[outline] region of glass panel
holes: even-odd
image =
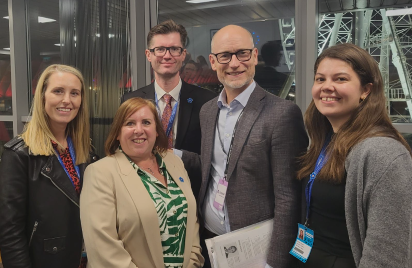
[[[31,85],[32,89],[31,93],[34,95],[38,79],[44,69],[48,67],[50,64],[61,63],[60,50],[60,34],[59,11],[59,1],[51,0],[28,0],[29,22],[30,41],[31,71],[32,80]]]
[[[294,22],[294,1],[282,0],[267,0],[245,1],[238,0],[228,1],[217,1],[205,3],[192,3],[197,1],[159,0],[159,22],[171,19],[185,27],[188,33],[188,42],[186,46],[188,53],[180,73],[182,79],[189,83],[198,85],[217,92],[221,91],[223,87],[219,81],[215,72],[210,68],[209,55],[211,51],[210,43],[213,36],[219,29],[229,24],[237,24],[247,29],[252,33],[255,45],[259,52],[259,62],[256,68],[255,79],[257,83],[268,91],[272,93],[291,100],[295,99],[294,67],[295,33]]]
[[[11,77],[10,54],[10,44],[9,31],[8,8],[8,0],[0,0],[0,64],[0,115],[12,115],[12,98]]]
[[[66,0],[62,1],[50,0],[29,0],[28,6],[30,21],[29,29],[30,29],[32,89],[31,93],[34,94],[38,79],[45,68],[52,64],[60,63],[76,67],[83,75],[89,103],[91,128],[91,137],[97,154],[104,156],[103,147],[114,115],[118,108],[123,91],[131,88],[129,46],[129,0],[86,1],[80,0]]]
[[[398,123],[411,123],[412,101],[411,97],[412,95],[412,32],[411,28],[412,24],[412,19],[410,15],[401,15],[395,16],[387,15],[387,11],[392,8],[385,9],[367,9],[354,12],[350,12],[336,13],[328,11],[322,15],[319,23],[318,50],[319,55],[326,48],[334,44],[341,43],[353,43],[363,48],[369,52],[379,64],[380,69],[384,80],[385,92],[387,99],[387,109],[392,121]],[[324,5],[324,1],[319,1],[321,11],[325,9]]]
[[[0,162],[1,160],[1,156],[3,152],[4,146],[4,144],[10,140],[12,137],[13,139],[13,122],[6,122],[0,121]]]

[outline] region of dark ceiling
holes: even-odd
[[[185,26],[193,26],[209,24],[235,23],[266,20],[295,17],[295,0],[222,0],[200,4],[192,4],[188,3],[184,0],[159,0],[158,4],[159,10],[159,21],[163,21],[170,18]],[[28,9],[31,23],[30,30],[32,53],[36,54],[41,53],[59,53],[59,47],[53,45],[60,42],[59,9],[59,0],[30,0]],[[319,0],[319,9],[321,13],[340,12],[348,10],[359,10],[369,8],[378,9],[388,7],[401,7],[412,5],[412,0]],[[5,48],[10,47],[9,40],[9,29],[8,20],[2,17],[8,16],[8,0],[0,0],[0,52]],[[55,22],[45,23],[37,23],[37,16],[49,18],[56,20]],[[0,60],[10,57],[0,53]]]

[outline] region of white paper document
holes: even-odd
[[[213,268],[264,268],[266,264],[267,254],[271,238],[273,226],[273,219],[271,219],[232,232],[210,239],[205,240],[212,267]]]

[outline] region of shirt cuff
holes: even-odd
[[[265,268],[274,268],[272,267],[266,263]]]
[[[181,158],[182,158],[183,151],[182,153],[182,151],[177,149],[173,149],[173,153],[177,156]]]

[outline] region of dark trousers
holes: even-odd
[[[330,254],[321,250],[313,248],[310,254],[309,258],[306,263],[300,263],[300,267],[303,268],[356,268],[356,266],[353,257],[351,258],[338,257]]]
[[[205,243],[205,239],[209,239],[217,236],[217,235],[209,231],[205,228],[204,228],[201,233],[200,236],[200,245],[202,249],[202,254],[205,260],[205,264],[204,264],[203,268],[211,268],[211,265],[209,256],[207,248]]]
[[[202,249],[202,256],[204,257],[205,261],[203,268],[211,268],[211,265],[207,249],[205,242],[205,238],[201,236],[200,239],[200,245]]]

